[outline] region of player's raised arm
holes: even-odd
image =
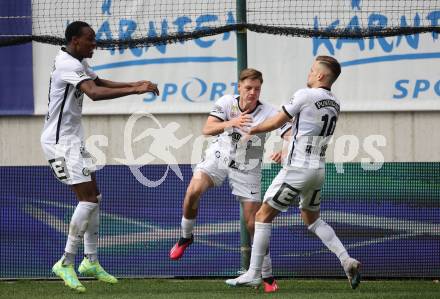
[[[154,94],[159,95],[159,91],[156,84],[150,81],[144,80],[139,81],[135,82],[117,82],[97,77],[94,81],[97,86],[112,88],[134,87],[140,86],[146,83],[149,87],[151,92],[156,93]]]
[[[205,135],[209,135],[213,136],[222,133],[226,128],[235,127],[243,130],[247,130],[247,128],[252,121],[252,117],[244,111],[239,117],[232,119],[228,121],[224,121],[214,116],[209,116],[201,132]]]
[[[157,85],[149,82],[151,84],[143,83],[136,86],[114,87],[112,88],[98,85],[92,80],[86,80],[81,83],[79,88],[88,96],[94,101],[111,99],[125,96],[133,94],[142,94],[148,92],[152,92],[158,95]]]
[[[250,135],[254,135],[258,133],[263,133],[275,130],[275,129],[279,128],[288,121],[290,120],[290,117],[283,111],[282,111],[270,118],[265,121],[257,126],[250,129],[249,134]]]

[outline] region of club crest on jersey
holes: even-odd
[[[231,108],[231,118],[234,118],[239,116],[239,112],[238,105],[233,105]]]

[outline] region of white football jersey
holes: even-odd
[[[229,157],[228,166],[232,168],[244,171],[260,172],[261,168],[261,164],[264,151],[264,145],[266,138],[266,133],[259,134],[246,141],[241,140],[242,136],[247,134],[238,128],[233,127],[227,129],[213,140],[211,145],[207,152],[217,151],[222,152],[224,156]],[[215,105],[209,115],[224,121],[227,121],[239,117],[242,112],[239,106],[239,95],[225,95],[216,101]],[[252,111],[248,113],[253,119],[251,127],[258,125],[268,118],[277,114],[277,109],[270,105],[264,103],[258,102],[256,108]],[[285,124],[279,131],[281,136],[290,128],[290,124]]]
[[[327,147],[335,129],[340,110],[339,101],[331,91],[323,88],[307,88],[298,90],[291,98],[289,103],[281,107],[290,118],[293,118],[292,129],[292,135],[288,153],[284,165],[305,168],[325,168],[325,156]]]
[[[79,84],[86,80],[94,80],[98,77],[90,68],[85,59],[81,61],[75,58],[66,52],[65,48],[62,48],[56,57],[50,79],[49,96],[48,111],[41,138],[42,143],[56,144],[64,138],[73,135],[82,140],[84,136],[81,121],[83,96],[83,92],[79,88]]]

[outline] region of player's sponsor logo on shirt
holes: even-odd
[[[75,72],[79,77],[80,78],[87,76],[85,72],[83,71],[77,71]]]
[[[262,110],[262,108],[257,108],[257,110],[253,113],[253,117],[256,117]]]
[[[332,107],[338,112],[340,111],[340,107],[338,103],[337,104],[334,100],[328,99],[323,99],[325,100],[321,100],[315,103],[315,107],[316,105],[317,109],[319,109],[327,107]]]
[[[224,108],[219,105],[216,105],[212,108],[211,113],[219,113],[219,114],[224,112],[223,109]]]
[[[231,160],[228,166],[231,168],[239,170],[237,169],[239,169],[238,166],[234,160]]]
[[[232,139],[232,141],[236,143],[240,140],[241,136],[241,134],[237,132],[232,132],[230,135]]]
[[[83,91],[79,90],[81,89],[76,89],[74,94],[75,98],[79,99],[77,98],[79,98],[84,94]],[[82,105],[82,100],[81,103]],[[81,104],[80,106],[82,106]]]

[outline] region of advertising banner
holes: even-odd
[[[260,99],[278,106],[285,102],[297,89],[306,87],[306,80],[312,61],[319,55],[332,55],[341,62],[342,74],[334,86],[335,93],[340,98],[342,111],[399,111],[440,110],[440,68],[436,67],[440,58],[439,38],[437,33],[428,33],[366,39],[342,39],[303,38],[254,33],[248,31],[248,66],[262,70],[265,81]],[[91,103],[87,100],[83,108],[85,114],[129,114],[139,110],[154,113],[208,113],[215,100],[225,94],[237,92],[236,49],[236,32],[230,32],[175,44],[129,49],[119,49],[97,50],[90,62],[99,77],[117,81],[134,81],[145,79],[158,83],[160,95],[133,95],[116,101]],[[130,16],[120,16],[107,0],[96,13],[101,23],[95,28],[98,40],[119,39],[129,39],[135,34],[142,32],[151,37],[166,36],[169,30],[184,32],[186,23],[195,28],[202,28],[217,20],[226,20],[226,24],[234,24],[237,16],[233,10],[197,15],[183,15],[169,20],[166,16],[160,24],[149,22],[134,13]],[[44,114],[47,108],[47,87],[53,60],[59,48],[36,43],[34,47],[35,113]],[[350,18],[347,28],[355,30],[366,23],[369,28],[385,27],[391,20],[388,12],[378,13],[363,8],[369,1],[352,1],[350,15],[343,14],[344,19]],[[401,27],[418,26],[428,23],[437,26],[440,20],[440,11],[428,8],[420,11],[401,11],[398,17],[393,10],[393,22],[397,18]],[[317,27],[322,23],[329,24],[328,30],[343,29],[338,14],[316,12],[304,16]],[[399,7],[399,1],[383,1],[392,6]],[[340,5],[351,5],[349,1],[333,1]]]
[[[169,259],[169,251],[180,236],[183,198],[192,174],[191,165],[178,164],[169,169],[167,165],[147,165],[140,169],[143,177],[151,182],[163,181],[155,187],[148,187],[126,166],[108,166],[96,173],[103,199],[100,206],[101,223],[99,245],[99,255],[102,265],[117,277],[235,276],[240,267],[240,210],[238,200],[232,195],[228,183],[210,190],[202,197],[194,233],[194,242],[179,262]],[[416,278],[438,277],[440,273],[439,245],[440,181],[438,174],[439,163],[387,163],[378,171],[363,170],[361,163],[344,163],[344,173],[338,172],[334,164],[326,164],[326,182],[321,194],[321,217],[333,227],[351,256],[362,261],[362,277],[411,277]],[[68,187],[57,181],[48,166],[0,167],[0,175],[3,179],[0,203],[0,278],[25,277],[50,277],[52,264],[62,255],[67,237],[70,218],[77,204],[74,193]],[[337,257],[304,225],[300,217],[298,207],[294,204],[288,212],[280,214],[273,223],[270,248],[275,276],[344,277],[344,272]],[[262,194],[280,169],[279,165],[263,170]],[[83,255],[80,247],[76,265],[81,261]],[[182,180],[177,176],[176,167],[182,173]]]
[[[34,113],[34,103],[32,74],[33,70],[32,65],[32,47],[30,43],[23,45],[18,45],[7,47],[0,47],[0,115],[28,115]],[[8,36],[13,33],[23,35],[32,35],[32,24],[30,19],[26,18],[8,18],[11,16],[26,16],[31,15],[31,0],[18,0],[14,1],[0,1],[0,36]]]
[[[251,33],[248,46],[249,60],[254,66],[263,70],[267,80],[263,89],[274,102],[285,101],[298,89],[306,87],[306,79],[312,62],[318,54],[334,56],[341,64],[342,72],[332,89],[341,101],[341,111],[397,111],[440,110],[440,68],[436,67],[440,61],[440,44],[439,35],[435,33],[415,34],[405,36],[379,37],[368,39],[349,39],[297,38]],[[325,14],[316,13],[311,17],[315,27],[330,23],[327,30],[342,29],[360,29],[361,20],[368,23],[368,28],[386,27],[391,21],[391,16],[362,9],[371,1],[353,1],[351,15]],[[400,27],[419,27],[422,22],[437,26],[440,20],[440,10],[427,9],[419,11],[392,11],[394,22],[397,18]],[[383,1],[383,5],[390,7],[399,7],[399,1]],[[342,19],[350,18],[349,26],[341,28]],[[339,4],[343,2],[350,6],[350,1],[332,1]]]

